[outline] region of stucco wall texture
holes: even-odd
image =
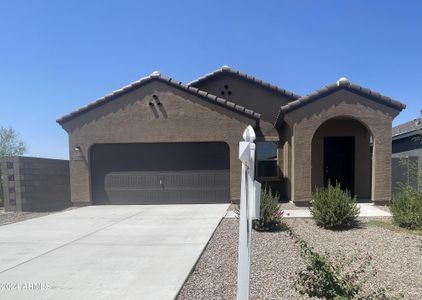
[[[288,176],[289,147],[290,139],[290,130],[287,125],[277,129],[274,126],[280,107],[287,104],[295,98],[291,96],[285,95],[273,90],[264,88],[258,84],[230,73],[223,73],[194,85],[215,95],[227,98],[231,101],[260,113],[261,115],[259,126],[255,128],[257,137],[256,142],[271,141],[278,143],[278,172],[279,176],[278,180],[263,180],[258,178],[259,181],[270,186],[274,192],[278,192],[282,200],[285,201],[290,199],[290,180]]]
[[[255,121],[240,115],[226,108],[209,103],[195,96],[158,81],[153,81],[139,88],[65,123],[63,127],[69,132],[70,170],[71,192],[72,202],[76,205],[86,205],[91,203],[90,176],[90,167],[89,158],[91,146],[95,144],[108,143],[149,143],[172,142],[195,142],[218,141],[227,143],[230,150],[230,182],[231,198],[234,202],[239,199],[240,191],[240,162],[238,158],[238,144],[247,125],[256,126]],[[153,95],[157,96],[162,105],[161,107],[149,105]],[[80,147],[79,151],[74,149]]]
[[[264,181],[276,189],[285,200],[292,200],[298,205],[307,205],[311,199],[314,185],[322,185],[322,160],[323,154],[322,143],[324,136],[355,136],[355,190],[359,198],[369,198],[377,204],[385,204],[391,200],[391,124],[399,110],[349,90],[339,89],[286,113],[277,129],[274,124],[281,106],[295,100],[291,93],[287,95],[264,87],[255,82],[229,74],[219,75],[196,84],[196,87],[218,96],[223,97],[236,104],[261,114],[259,121],[246,115],[237,113],[229,108],[206,101],[199,96],[157,80],[151,81],[136,89],[131,90],[108,101],[101,105],[77,115],[61,123],[69,135],[71,198],[74,204],[86,205],[91,203],[90,148],[95,144],[112,143],[205,142],[209,141],[224,142],[230,147],[230,192],[232,201],[238,201],[240,194],[240,162],[238,158],[238,143],[246,126],[251,125],[257,132],[257,142],[266,141],[275,141],[278,145],[278,158],[279,176],[278,180]],[[163,106],[150,106],[154,94]],[[372,162],[370,150],[370,136],[373,142]]]
[[[290,176],[292,183],[292,200],[298,204],[306,204],[311,200],[312,194],[312,139],[317,129],[325,122],[331,119],[341,117],[349,118],[358,121],[366,127],[373,138],[372,174],[371,185],[371,199],[374,203],[381,204],[388,203],[391,199],[391,139],[392,121],[399,112],[395,109],[379,104],[364,97],[344,90],[339,90],[298,109],[286,114],[285,121],[293,128],[292,145],[292,164]]]

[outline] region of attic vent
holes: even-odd
[[[226,94],[230,96],[232,95],[232,91],[228,89],[230,88],[229,87],[228,85],[224,85],[223,87],[224,89],[219,93],[224,96],[225,94],[226,96]]]

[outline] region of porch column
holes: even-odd
[[[312,196],[311,177],[311,150],[311,143],[312,139],[308,135],[300,133],[296,131],[292,138],[292,176],[291,189],[292,193],[291,198],[294,203],[299,206],[307,206],[311,200]]]
[[[392,149],[392,143],[391,136],[392,132],[391,125],[391,121],[380,130],[374,134],[372,165],[372,182],[371,199],[374,204],[380,205],[384,205],[389,203],[391,199],[391,171]]]

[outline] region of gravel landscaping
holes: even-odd
[[[370,218],[363,220],[362,228],[343,231],[332,231],[322,229],[314,225],[312,220],[298,219],[292,219],[287,221],[297,233],[319,252],[327,252],[333,254],[338,251],[346,253],[369,253],[373,258],[372,264],[377,268],[378,272],[377,276],[368,282],[368,288],[373,289],[380,287],[388,287],[393,289],[397,294],[402,293],[406,299],[422,299],[422,237],[417,235],[395,232],[384,228],[373,226],[365,226],[365,222]]]
[[[181,290],[178,299],[236,299],[237,263],[238,229],[238,219],[223,219],[223,220],[216,230],[206,249],[202,255],[193,272]],[[304,299],[291,286],[293,282],[292,274],[304,266],[299,253],[299,248],[289,236],[287,232],[267,233],[253,231],[253,246],[252,253],[253,259],[251,271],[252,282],[251,287],[251,299],[263,299],[263,294],[268,299]]]
[[[373,256],[372,265],[378,270],[378,274],[367,283],[365,287],[368,291],[381,287],[391,288],[395,295],[403,294],[406,299],[422,299],[422,236],[393,231],[377,226],[367,226],[366,222],[370,219],[362,219],[362,227],[345,231],[332,231],[319,228],[314,224],[312,219],[286,219],[286,223],[311,246],[321,253],[327,252],[331,255],[335,255],[340,251],[348,255],[367,254]],[[253,239],[251,277],[251,299],[309,299],[294,290],[295,273],[304,267],[303,261],[299,254],[299,249],[287,232],[267,233],[253,231]],[[224,219],[220,224],[189,278],[181,290],[178,299],[236,299],[237,264],[238,219]]]
[[[0,226],[14,223],[23,221],[29,219],[45,216],[57,212],[4,212],[4,210],[0,210]],[[73,207],[71,207],[61,211],[63,211],[71,209],[73,209]]]

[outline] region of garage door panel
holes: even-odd
[[[230,180],[228,147],[223,143],[163,143],[161,144],[126,144],[104,145],[94,148],[91,154],[92,162],[91,166],[93,190],[93,201],[97,204],[158,204],[181,203],[224,203],[229,202],[230,196],[229,184]],[[167,160],[168,156],[172,157],[171,161]]]
[[[211,191],[197,190],[198,191],[186,190],[180,190],[170,191],[164,190],[157,194],[155,190],[143,191],[132,191],[132,193],[125,191],[114,190],[108,194],[108,198],[112,200],[111,204],[120,204],[124,205],[137,204],[150,205],[173,204],[180,204],[217,203],[227,203],[227,192],[215,190]],[[175,199],[178,199],[176,203]]]

